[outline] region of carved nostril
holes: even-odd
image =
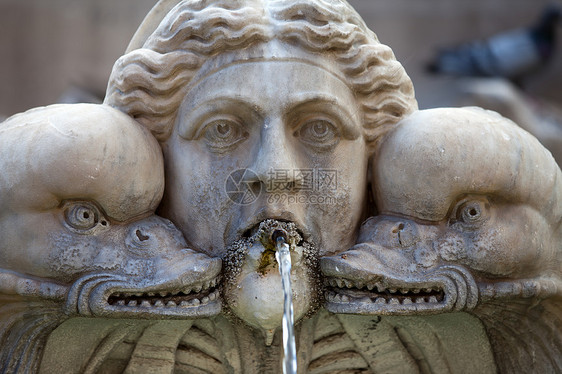
[[[141,241],[145,241],[150,239],[150,237],[146,235],[142,235],[144,234],[139,230],[136,230],[136,234],[139,240]]]
[[[393,228],[392,233],[396,234],[403,230],[404,230],[405,226],[403,223],[399,223],[398,225]]]

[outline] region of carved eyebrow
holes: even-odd
[[[189,118],[189,122],[184,120],[179,123],[178,131],[181,137],[188,140],[192,140],[197,138],[201,129],[201,125],[204,121],[206,117],[212,117],[209,113],[214,112],[218,115],[220,112],[220,106],[234,108],[238,110],[245,108],[254,115],[263,118],[267,117],[267,111],[255,102],[255,96],[248,96],[237,93],[224,92],[217,96],[211,96],[206,100],[194,108],[188,108],[187,115],[180,114],[182,119]],[[341,105],[342,99],[332,95],[314,92],[294,94],[290,95],[287,101],[281,105],[285,116],[289,113],[298,111],[300,107],[311,105],[323,106],[323,113],[336,117],[342,128],[343,136],[348,139],[355,139],[361,135],[362,131],[361,121],[354,120],[358,110],[353,113],[348,110],[346,106]],[[361,126],[354,126],[353,123],[359,123]]]
[[[213,96],[201,103],[196,107],[189,110],[185,115],[181,114],[178,131],[181,137],[187,140],[191,140],[196,139],[200,134],[198,133],[202,130],[201,126],[207,118],[212,118],[214,113],[218,119],[221,115],[221,107],[226,107],[239,109],[245,107],[255,113],[259,115],[263,115],[263,110],[246,98],[238,94],[229,95],[229,94],[218,96]],[[181,120],[182,119],[189,119],[189,121]],[[231,113],[223,113],[227,115]]]
[[[300,106],[315,105],[320,105],[325,106],[328,110],[328,114],[335,116],[340,120],[339,123],[342,127],[344,137],[351,139],[355,139],[362,134],[362,125],[360,118],[356,118],[360,109],[357,107],[352,113],[347,106],[341,105],[342,99],[335,96],[323,93],[311,92],[291,95],[289,99],[289,107],[287,113],[298,110]],[[358,126],[353,126],[354,122],[360,125]]]

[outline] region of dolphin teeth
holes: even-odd
[[[341,297],[341,301],[344,302],[349,302],[350,300],[348,296],[346,295],[342,295]]]
[[[333,287],[337,287],[337,283],[336,279],[333,278],[329,280],[331,286]]]
[[[365,287],[365,285],[363,283],[359,282],[355,282],[355,286],[357,289],[361,289]]]
[[[178,305],[173,301],[172,300],[170,301],[165,305],[168,307],[175,307]]]
[[[334,301],[337,302],[341,302],[341,295],[337,294],[334,296]]]
[[[137,301],[136,300],[132,300],[126,305],[133,307],[137,305]]]
[[[156,307],[160,307],[164,306],[164,304],[162,300],[157,300],[154,305]]]
[[[161,292],[158,294],[162,297],[164,297],[168,296],[168,293],[167,292]]]
[[[217,296],[215,292],[211,292],[213,293],[209,294],[209,298],[212,302],[213,301],[215,300]]]
[[[343,280],[339,279],[336,280],[337,285],[339,288],[343,288],[344,284]]]
[[[415,294],[421,293],[420,292],[421,290],[417,288],[410,290]]]
[[[205,281],[203,284],[202,288],[206,290],[206,289],[210,288],[210,281]]]
[[[186,289],[181,292],[186,295],[190,294],[192,290],[190,289]]]
[[[424,288],[424,290],[423,288],[424,292],[429,293],[433,291],[431,288]]]
[[[199,284],[195,286],[194,285],[193,290],[197,293],[201,292],[202,288],[202,286],[203,285]]]
[[[352,282],[348,280],[343,280],[344,283],[347,288],[352,288],[354,286]]]
[[[376,292],[377,292],[381,293],[386,291],[386,288],[384,287],[380,284],[375,284],[375,286]]]
[[[181,301],[180,306],[185,307],[189,306],[191,304],[187,301]]]
[[[125,300],[118,300],[117,303],[118,306],[125,306],[126,304]]]
[[[389,292],[394,294],[395,292],[396,294],[397,290],[396,288],[389,288],[388,290]]]
[[[150,307],[152,306],[148,300],[144,300],[142,301],[140,306],[143,307]]]
[[[215,287],[217,283],[217,278],[213,278],[215,279],[211,280],[211,287]]]
[[[191,304],[195,306],[199,306],[201,303],[202,302],[198,299],[196,298],[192,300]]]
[[[437,303],[438,301],[436,297],[437,296],[432,296],[429,298],[429,302],[432,303]]]
[[[335,294],[332,292],[327,292],[326,295],[326,299],[331,302],[332,301],[334,301]]]
[[[403,302],[401,303],[405,305],[411,304],[413,303],[411,299],[409,298],[404,298]]]
[[[376,299],[374,303],[377,305],[387,304],[386,303],[386,302],[384,298],[380,297],[376,298]]]
[[[141,293],[134,293],[134,296],[138,297],[142,297],[144,295]]]
[[[421,304],[425,302],[423,298],[422,297],[418,297],[417,299],[416,297],[415,303],[417,304]]]
[[[375,285],[371,283],[369,283],[367,284],[367,288],[370,292],[375,286]]]
[[[368,297],[364,296],[366,297],[361,298],[359,301],[359,302],[364,303],[372,303],[372,300]]]
[[[395,305],[399,305],[400,303],[399,299],[398,298],[394,298],[394,297],[390,299],[389,304]]]
[[[146,294],[150,297],[154,297],[155,295],[155,293],[153,292],[149,292]]]
[[[399,289],[399,292],[404,295],[408,293],[408,290],[404,289]]]
[[[202,298],[201,301],[202,304],[207,304],[210,300],[208,296],[206,296]]]

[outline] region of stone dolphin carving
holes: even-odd
[[[372,178],[373,193],[379,214],[364,222],[357,245],[338,255],[321,259],[321,268],[327,279],[327,310],[337,313],[388,315],[411,315],[469,311],[479,317],[486,327],[500,372],[549,372],[562,370],[562,279],[562,173],[549,152],[531,135],[500,115],[477,108],[442,108],[416,112],[401,123],[385,140],[374,159]]]
[[[171,222],[153,214],[163,194],[163,160],[159,145],[150,133],[125,114],[104,105],[74,104],[38,108],[10,118],[0,125],[0,320],[1,370],[13,371],[36,368],[43,338],[65,318],[72,316],[129,317],[142,318],[189,318],[218,314],[221,308],[216,281],[221,269],[221,261],[189,249],[182,235]]]

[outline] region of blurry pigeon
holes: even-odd
[[[457,47],[441,50],[428,66],[429,72],[462,76],[472,76],[501,77],[516,80],[546,63],[552,56],[555,44],[556,26],[562,14],[561,7],[554,5],[546,7],[537,23],[530,27],[501,33],[486,40],[463,44]]]

